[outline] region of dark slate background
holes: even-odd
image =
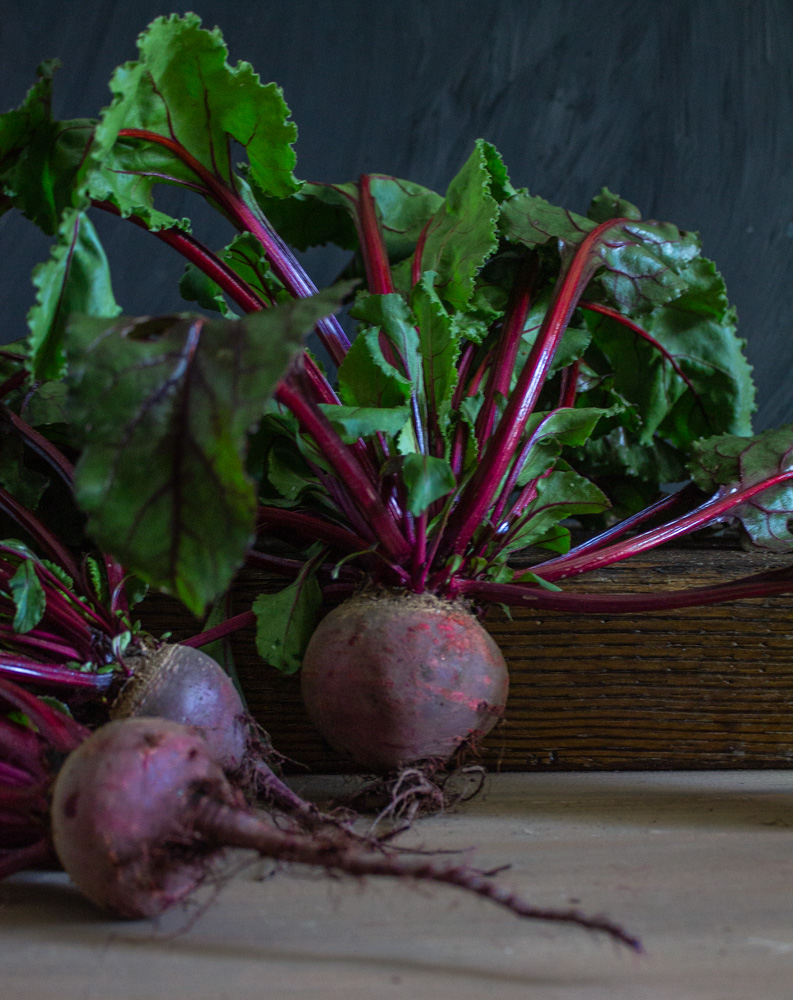
[[[701,232],[706,254],[718,262],[736,306],[759,388],[757,429],[793,419],[793,4],[788,0],[346,0],[197,0],[191,5],[208,27],[221,26],[233,61],[250,60],[265,81],[279,82],[299,128],[297,175],[312,180],[347,181],[368,170],[391,173],[443,190],[480,135],[495,143],[508,163],[513,183],[583,213],[592,195],[604,184],[638,204],[645,214]],[[56,79],[56,116],[93,116],[108,100],[107,81],[116,64],[135,57],[135,37],[153,17],[174,11],[167,0],[0,0],[0,110],[18,104],[33,79],[37,63],[58,55],[64,64]],[[114,265],[116,294],[126,312],[150,312],[183,307],[175,287],[182,265],[166,248],[129,225],[105,217],[97,220]],[[0,341],[20,337],[32,295],[28,275],[49,244],[24,221],[8,214],[0,219]],[[177,196],[169,210],[197,218],[197,233],[215,247],[230,235],[186,197]],[[338,255],[319,250],[307,256],[319,285],[330,281],[340,263]]]

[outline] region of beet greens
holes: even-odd
[[[278,595],[261,595],[252,612],[208,630],[201,643],[257,620],[261,655],[283,671],[297,670],[324,597],[341,598],[367,584],[467,601],[588,611],[670,607],[790,591],[792,572],[784,570],[683,593],[603,596],[560,594],[557,583],[717,522],[738,522],[753,545],[789,551],[791,427],[750,437],[754,390],[722,279],[692,233],[642,217],[635,206],[603,188],[584,217],[513,186],[497,150],[480,139],[443,196],[410,182],[375,173],[350,183],[302,183],[293,175],[295,128],[278,87],[263,84],[248,63],[229,66],[222,37],[191,14],[157,19],[139,38],[139,57],[118,70],[111,81],[112,101],[96,120],[53,121],[49,109],[54,64],[46,64],[21,107],[0,117],[0,182],[4,207],[18,209],[56,240],[49,260],[37,268],[29,337],[6,357],[9,408],[47,434],[64,433],[76,456],[75,489],[92,540],[149,584],[177,595],[197,614],[226,589],[243,561],[292,579]],[[105,258],[89,217],[101,210],[148,230],[187,259],[181,292],[206,312],[140,319],[119,316]],[[160,184],[178,185],[201,197],[238,231],[229,245],[213,251],[156,205]],[[352,252],[344,283],[319,294],[295,254],[328,241]],[[570,551],[570,517],[597,527],[591,540]],[[328,371],[302,341],[312,328],[327,358]],[[692,478],[692,485],[656,501],[659,484]],[[528,548],[537,555],[531,570],[513,568],[510,557]],[[345,301],[357,330],[350,339],[335,315]],[[18,486],[4,464],[0,476],[10,496]]]

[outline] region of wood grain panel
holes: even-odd
[[[786,596],[713,607],[639,615],[573,615],[514,609],[511,621],[500,609],[491,609],[485,622],[505,654],[512,678],[506,717],[480,749],[481,761],[493,770],[789,767],[793,761],[793,597]],[[297,677],[282,677],[257,658],[251,634],[240,635],[234,644],[238,667],[253,712],[270,733],[279,751],[315,772],[349,771],[347,763],[328,748],[310,726],[301,704]],[[779,558],[715,548],[672,550],[638,557],[567,587],[583,591],[632,591],[702,585],[781,564]],[[168,629],[181,636],[198,631],[171,602],[161,598],[147,623],[155,631]],[[240,583],[236,599],[240,610],[271,581],[247,575]],[[182,620],[174,627],[174,610]]]

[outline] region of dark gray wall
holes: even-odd
[[[645,214],[701,232],[706,254],[718,262],[737,307],[759,388],[758,428],[793,420],[793,175],[793,4],[788,0],[276,0],[197,0],[191,6],[208,26],[221,25],[233,58],[250,60],[264,79],[280,83],[299,127],[298,176],[319,180],[348,180],[369,169],[394,173],[442,190],[480,135],[502,150],[514,183],[581,212],[603,183],[639,204]],[[134,36],[155,16],[172,12],[167,0],[0,0],[0,110],[17,104],[41,59],[57,54],[64,63],[56,81],[56,115],[92,115],[108,100],[107,81],[116,64],[135,56]],[[174,283],[182,267],[163,247],[130,226],[102,218],[102,232],[114,256],[117,296],[127,312],[181,307]],[[31,297],[26,275],[48,245],[30,227],[7,215],[0,220],[2,340],[20,336]],[[308,258],[319,284],[331,279],[339,259],[319,252]],[[226,232],[203,232],[214,246],[227,236]],[[187,199],[182,211],[196,215]]]

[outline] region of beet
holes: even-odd
[[[205,740],[214,759],[237,785],[298,821],[306,829],[314,830],[327,826],[335,827],[358,839],[343,821],[322,811],[293,792],[276,774],[267,762],[269,743],[252,722],[232,681],[214,659],[195,648],[177,644],[165,644],[127,659],[130,677],[111,707],[111,718],[156,717],[193,726]]]
[[[134,918],[155,916],[184,899],[205,879],[226,846],[248,848],[275,860],[314,865],[353,876],[376,875],[449,883],[486,898],[523,917],[572,923],[604,932],[635,949],[641,948],[638,940],[604,917],[588,917],[575,910],[547,910],[535,907],[468,866],[371,850],[333,833],[311,835],[280,830],[266,814],[250,809],[213,759],[200,735],[188,727],[158,719],[139,718],[112,722],[95,732],[70,755],[55,781],[52,803],[53,842],[62,864],[80,890],[95,903],[116,916]]]
[[[128,658],[126,664],[131,676],[111,707],[111,718],[142,717],[153,716],[191,725],[200,730],[216,758],[227,771],[235,772],[243,766],[248,749],[249,727],[244,706],[232,681],[215,660],[198,649],[177,644],[164,644],[156,648]]]
[[[361,593],[333,610],[322,620],[311,638],[304,657],[301,676],[303,698],[311,720],[328,743],[368,770],[386,773],[424,760],[446,761],[462,745],[484,737],[503,714],[508,690],[508,671],[499,647],[467,608],[431,595],[377,591]]]

